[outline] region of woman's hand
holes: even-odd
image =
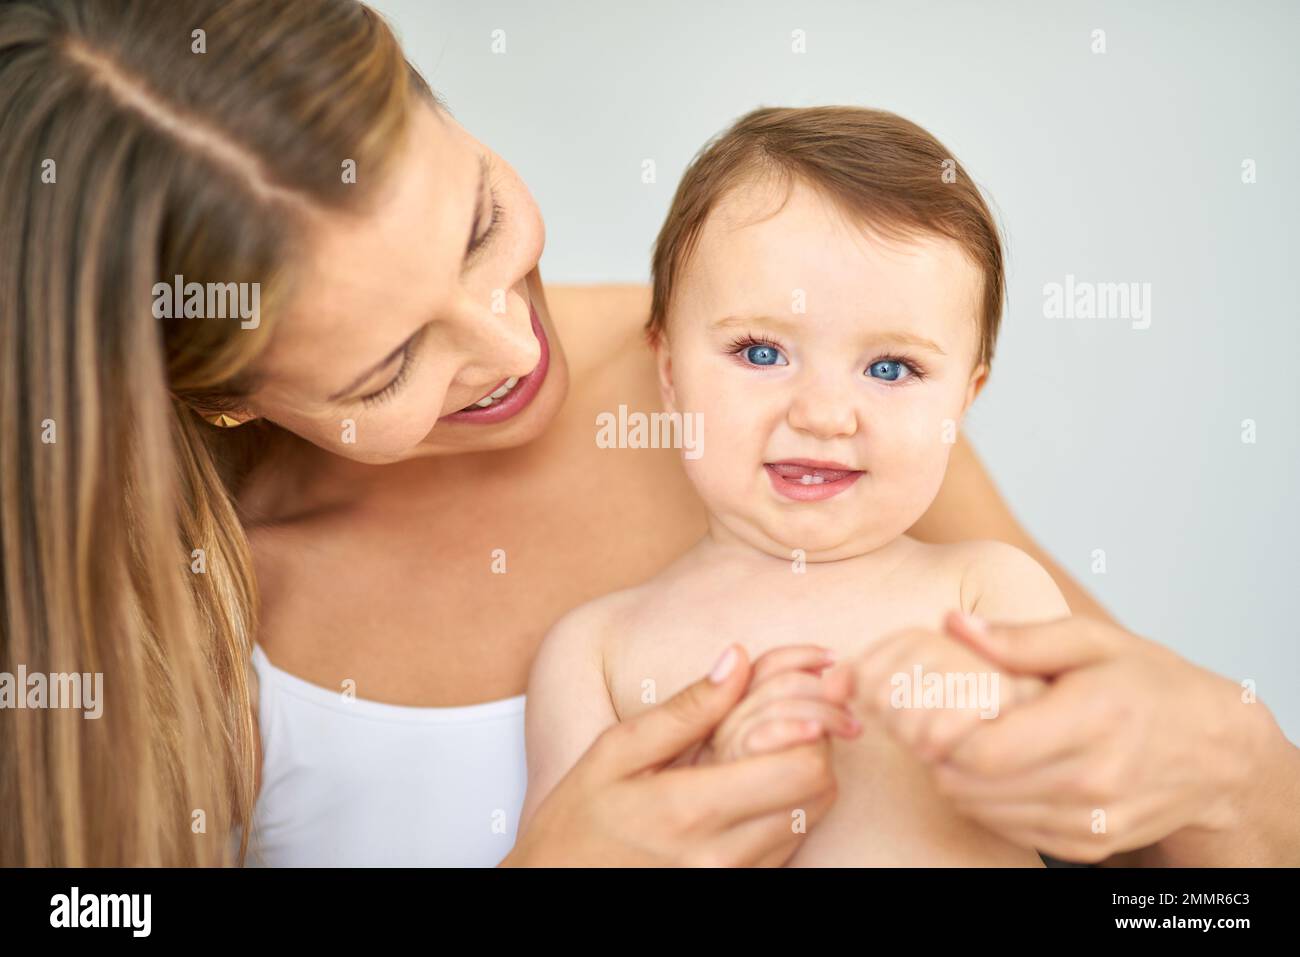
[[[852,738],[858,734],[861,726],[846,708],[847,694],[837,693],[820,679],[822,673],[834,660],[826,648],[813,645],[791,645],[772,649],[756,658],[745,696],[727,714],[707,742],[689,762],[698,765],[730,762],[757,755],[772,753],[818,740],[825,736]]]
[[[777,752],[706,767],[667,767],[681,754],[709,737],[746,692],[752,669],[743,650],[735,646],[712,673],[664,703],[606,730],[538,807],[503,865],[576,866],[780,866],[794,853],[806,833],[828,810],[837,795],[827,738]]]
[[[935,784],[962,812],[1009,839],[1069,861],[1097,862],[1121,852],[1151,847],[1143,863],[1198,864],[1296,863],[1300,856],[1300,825],[1294,813],[1300,761],[1265,707],[1234,682],[1191,664],[1162,646],[1108,624],[1080,617],[1036,625],[993,626],[953,613],[944,624],[948,633],[1008,672],[1048,680],[1044,693],[994,720],[980,723],[933,769]]]

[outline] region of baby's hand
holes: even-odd
[[[859,712],[876,716],[895,737],[926,762],[941,762],[980,724],[1037,696],[1047,687],[1040,678],[1011,674],[947,634],[912,628],[881,638],[859,657],[836,667],[824,680],[831,695],[840,700],[847,698]]]
[[[697,755],[694,763],[718,763],[781,750],[833,735],[848,738],[857,736],[861,725],[846,708],[847,695],[841,694],[837,700],[823,683],[820,673],[833,662],[828,650],[817,645],[782,646],[765,653],[755,660],[749,686],[745,695],[729,713]]]

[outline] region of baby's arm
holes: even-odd
[[[525,726],[528,774],[528,785],[520,821],[521,833],[540,803],[605,729],[617,723],[617,717],[605,682],[602,647],[609,621],[599,601],[581,607],[562,618],[546,636],[534,662],[527,691]]]

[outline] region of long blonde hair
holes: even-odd
[[[249,825],[256,784],[256,735],[248,675],[257,600],[247,547],[227,481],[235,437],[206,423],[198,414],[233,410],[252,386],[251,371],[290,293],[311,210],[361,210],[405,134],[414,94],[428,94],[384,21],[353,0],[20,0],[0,5],[0,434],[0,672],[103,674],[103,717],[87,720],[79,710],[0,709],[0,865],[175,865],[228,863],[233,829]],[[180,275],[186,283],[260,283],[262,321],[253,329],[227,318],[154,318],[154,285]]]

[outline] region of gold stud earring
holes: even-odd
[[[236,419],[224,413],[205,418],[212,425],[222,428],[227,428],[236,427],[245,424],[240,420]]]

